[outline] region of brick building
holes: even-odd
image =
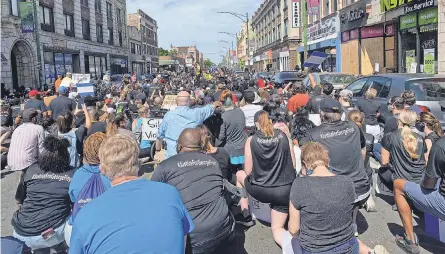
[[[179,46],[181,47],[175,46],[171,46],[171,51],[176,51],[176,55],[174,55],[178,58],[184,59],[186,67],[191,67],[196,63],[200,63],[203,61],[204,57],[202,53],[197,49],[196,45],[192,45],[194,46]]]
[[[126,28],[126,2],[119,0],[81,0],[77,1],[69,0],[41,0],[37,2],[37,18],[39,26],[29,33],[23,33],[20,25],[19,0],[2,0],[2,9],[2,82],[6,87],[15,88],[22,85],[29,87],[38,87],[44,83],[53,83],[58,74],[63,74],[67,72],[80,73],[89,73],[98,77],[107,71],[118,74],[128,72],[128,40]],[[37,34],[40,39],[40,43],[37,47],[36,38]],[[38,60],[37,49],[40,53],[40,64]]]
[[[139,8],[136,13],[128,14],[128,26],[132,26],[137,28],[141,34],[141,49],[140,49],[142,57],[145,61],[144,70],[147,73],[152,73],[157,69],[159,65],[158,48],[158,38],[157,29],[158,29],[156,20],[155,20],[141,10]]]

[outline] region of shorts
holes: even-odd
[[[52,236],[48,239],[44,239],[41,235],[31,236],[22,236],[17,234],[15,230],[14,229],[13,236],[16,238],[24,242],[29,247],[34,250],[48,248],[53,247],[63,242],[65,239],[64,233],[65,229],[65,223],[62,224],[62,225],[57,228],[54,228],[54,235]]]
[[[426,189],[422,187],[418,184],[411,182],[406,182],[404,186],[404,191],[407,196],[411,201],[416,208],[420,210],[431,214],[445,221],[445,197],[442,196],[437,189],[432,190]]]
[[[289,213],[289,199],[292,183],[287,185],[272,187],[266,187],[252,184],[250,180],[250,176],[245,178],[244,185],[245,189],[251,196],[257,200],[262,203],[270,204],[271,209],[284,213]]]

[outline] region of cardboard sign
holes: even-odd
[[[177,95],[166,95],[163,101],[162,108],[163,109],[173,110],[174,109],[178,106],[177,105],[176,101]]]
[[[159,128],[162,122],[162,119],[160,118],[143,118],[142,121],[142,138],[140,139],[144,140],[155,141],[157,137],[157,134],[159,130]]]
[[[90,74],[83,74],[73,73],[72,76],[72,84],[77,85],[75,84],[82,83],[90,83]]]

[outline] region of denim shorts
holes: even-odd
[[[445,197],[442,196],[437,189],[430,190],[422,187],[418,184],[411,182],[406,182],[404,186],[404,190],[406,194],[416,208],[424,212],[427,212],[445,221]]]
[[[42,249],[45,248],[49,248],[57,245],[64,241],[65,240],[64,236],[65,224],[64,222],[62,225],[57,228],[54,229],[55,233],[53,236],[48,239],[45,240],[41,235],[33,236],[22,236],[17,234],[15,230],[14,229],[13,236],[16,238],[24,242],[29,247],[34,250]]]

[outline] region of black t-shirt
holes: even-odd
[[[330,161],[329,166],[334,174],[349,176],[355,184],[355,191],[358,197],[369,192],[370,188],[361,151],[366,145],[365,137],[356,124],[350,121],[337,121],[339,122],[325,123],[310,130],[308,136],[303,140],[303,144],[307,143],[308,141],[319,142],[327,148],[329,152],[329,157]]]
[[[425,173],[427,177],[436,179],[441,178],[439,188],[439,193],[445,198],[445,138],[441,138],[434,143],[431,149],[428,162]]]
[[[24,105],[24,109],[28,109],[32,108],[38,110],[40,110],[42,112],[46,112],[47,110],[47,109],[43,101],[35,99],[29,99]]]
[[[432,132],[426,136],[425,139],[425,140],[428,139],[432,142],[433,145],[438,139],[439,141],[440,137],[434,132]]]
[[[379,113],[381,105],[381,103],[375,100],[373,100],[365,98],[359,98],[356,103],[357,108],[362,112],[364,113],[365,117],[365,123],[368,125],[376,125],[378,124],[377,117],[377,113]]]
[[[327,98],[329,98],[330,97],[324,94],[320,94],[322,95],[317,95],[310,98],[306,106],[310,114],[319,114],[320,112],[320,105],[321,101]]]
[[[87,135],[89,136],[97,132],[107,133],[106,132],[106,122],[102,122],[98,121],[99,122],[93,122],[91,125],[90,129],[88,131]]]
[[[252,184],[268,187],[273,187],[287,185],[292,183],[296,176],[296,172],[293,166],[292,161],[289,140],[287,136],[281,130],[275,129],[273,137],[266,137],[261,131],[257,131],[252,137],[250,142],[253,164],[251,180]]]
[[[310,176],[308,177],[299,177],[295,179],[292,185],[290,196],[290,200],[295,208],[300,211],[300,217],[301,228],[299,238],[303,249],[315,253],[327,251],[350,240],[354,235],[352,223],[353,223],[353,213],[355,197],[354,185],[351,179],[346,176],[342,176],[320,177]]]
[[[227,204],[223,196],[223,178],[217,161],[209,155],[198,152],[183,152],[167,159],[160,163],[153,174],[151,180],[166,183],[175,187],[181,194],[182,200],[194,222],[195,228],[191,234],[191,242],[192,246],[197,243],[206,239],[210,239],[220,234],[233,225],[232,223]]]
[[[395,179],[404,179],[411,182],[420,183],[425,166],[425,158],[424,154],[426,151],[426,146],[422,137],[418,134],[413,132],[413,134],[416,138],[417,142],[417,148],[416,153],[418,156],[418,158],[412,159],[409,154],[404,147],[401,134],[402,128],[395,131],[387,134],[383,137],[382,142],[382,147],[386,149],[390,154],[390,160],[389,162],[393,170]]]
[[[55,121],[61,113],[65,111],[73,111],[76,109],[76,105],[75,101],[65,96],[61,95],[51,101],[48,110],[52,112],[52,116]]]
[[[398,128],[398,123],[397,116],[392,116],[386,120],[384,128],[384,135],[388,133],[390,133],[396,131]]]
[[[232,176],[231,168],[230,163],[230,159],[229,155],[225,149],[221,147],[218,147],[216,152],[214,153],[208,153],[208,155],[209,155],[215,159],[219,164],[219,166],[221,170],[223,178],[229,181],[231,180]]]
[[[16,199],[20,200],[23,204],[13,215],[11,223],[17,233],[22,236],[35,236],[39,235],[44,231],[50,228],[56,228],[63,224],[67,219],[71,212],[71,203],[68,190],[70,182],[75,170],[73,169],[64,173],[43,172],[37,164],[33,164],[27,169],[20,182],[17,190]]]

